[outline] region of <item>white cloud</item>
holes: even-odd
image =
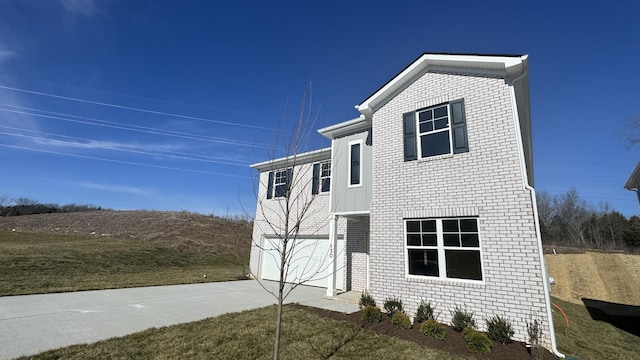
[[[101,9],[98,5],[98,1],[94,0],[59,0],[61,4],[65,10],[71,13],[78,14],[86,16],[90,16],[96,13],[99,13]]]
[[[130,194],[147,196],[151,194],[153,190],[143,188],[121,185],[104,184],[96,183],[78,182],[77,185],[86,188],[103,191],[112,192],[125,193]]]
[[[0,49],[0,63],[11,57],[18,55],[16,52],[8,50],[4,50]]]

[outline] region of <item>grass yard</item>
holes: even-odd
[[[105,358],[124,359],[272,359],[273,338],[275,330],[275,305],[259,309],[230,314],[195,322],[167,327],[151,329],[124,337],[110,339],[87,345],[77,345],[50,351],[21,359],[101,359]],[[410,342],[364,330],[345,321],[330,320],[299,308],[285,307],[281,359],[325,359],[330,357],[337,359],[464,359],[457,356]],[[585,307],[557,299],[552,299],[567,313],[570,323],[569,330],[565,332],[564,320],[557,311],[554,316],[559,351],[581,360],[612,359],[640,359],[640,342],[637,337],[616,328],[606,323],[592,320]],[[469,353],[468,359],[476,358]]]
[[[554,321],[558,350],[564,354],[574,356],[581,360],[622,359],[640,359],[640,338],[602,321],[596,321],[591,318],[585,306],[553,298],[553,302],[560,306],[569,318],[569,329],[565,332],[565,321],[559,312],[554,312]]]
[[[0,296],[87,290],[190,283],[233,280],[242,275],[243,270],[240,259],[231,255],[222,255],[206,252],[178,251],[168,246],[132,239],[124,240],[84,235],[63,235],[29,232],[0,231]],[[207,278],[203,279],[203,274],[207,274]]]
[[[193,359],[271,359],[274,339],[276,307],[270,306],[265,308],[226,315],[191,323],[156,329],[152,329],[124,337],[111,339],[88,345],[78,345],[42,353],[25,359]],[[287,307],[284,314],[281,359],[389,359],[439,359],[444,360],[463,359],[452,355],[394,338],[378,335],[345,322],[325,319],[301,309]]]

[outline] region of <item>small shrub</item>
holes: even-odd
[[[543,355],[543,350],[542,346],[540,346],[539,342],[542,335],[542,330],[540,324],[537,319],[530,323],[528,322],[525,324],[527,325],[528,341],[531,347],[531,357],[534,359],[542,359]]]
[[[433,319],[429,319],[421,324],[420,328],[420,332],[422,335],[429,336],[435,338],[439,340],[444,340],[446,337],[446,329],[444,325],[440,323]]]
[[[452,319],[452,326],[456,332],[460,332],[467,327],[476,328],[476,324],[473,318],[473,312],[470,312],[457,306],[453,309],[455,310],[451,311]]]
[[[416,311],[415,322],[417,323],[421,323],[430,319],[435,319],[434,314],[434,310],[430,302],[426,302],[422,300]]]
[[[500,343],[505,344],[512,342],[511,338],[515,334],[511,324],[508,319],[504,319],[499,316],[495,316],[489,319],[486,319],[487,331],[489,338]]]
[[[364,307],[361,318],[361,321],[365,323],[370,323],[379,322],[382,320],[382,316],[381,311],[378,307],[369,305]]]
[[[471,327],[466,327],[463,331],[464,337],[467,343],[467,347],[469,351],[474,353],[485,354],[489,353],[492,346],[492,343],[487,334],[482,332],[478,331]]]
[[[366,291],[366,290],[362,292],[359,302],[359,308],[362,309],[366,307],[367,306],[376,306],[376,304],[372,296]]]
[[[397,327],[400,328],[406,329],[410,329],[412,326],[411,320],[408,315],[407,315],[403,312],[395,312],[393,316],[392,315],[391,323]]]
[[[389,316],[393,316],[396,312],[402,312],[403,310],[403,304],[401,300],[396,298],[386,298],[384,302],[383,306],[385,310],[389,315]]]

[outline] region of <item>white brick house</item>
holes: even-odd
[[[484,329],[484,319],[496,315],[508,318],[514,326],[516,340],[526,341],[526,322],[536,319],[542,324],[544,345],[556,352],[547,277],[542,251],[533,184],[533,172],[527,55],[458,55],[425,53],[357,106],[361,116],[317,131],[332,140],[331,148],[253,165],[261,174],[250,267],[254,275],[261,279],[273,279],[274,269],[266,242],[277,247],[277,229],[269,225],[282,219],[283,185],[298,199],[301,193],[314,200],[299,234],[316,252],[312,284],[327,287],[327,296],[335,296],[337,290],[368,291],[380,305],[388,297],[400,298],[411,316],[423,298],[434,304],[442,322],[450,322],[450,310],[459,305],[473,311],[480,329]]]

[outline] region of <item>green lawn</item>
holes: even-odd
[[[0,231],[0,296],[85,290],[218,281],[237,279],[243,272],[240,260],[234,256],[180,251],[139,240],[121,240],[90,236],[77,236],[22,232]]]
[[[624,359],[640,359],[640,338],[617,328],[605,322],[592,320],[585,306],[572,303],[553,298],[553,302],[560,306],[567,315],[569,320],[569,329],[565,332],[565,320],[559,312],[554,312],[554,320],[558,350],[564,354],[573,356],[581,360]]]
[[[121,338],[115,338],[89,345],[78,345],[42,353],[27,359],[210,359],[271,359],[275,329],[274,321],[276,312],[275,305],[264,308],[225,315],[196,322],[157,329],[152,329]],[[284,314],[284,322],[281,349],[281,359],[365,359],[433,359],[450,360],[462,358],[389,337],[377,335],[344,322],[325,319],[304,310],[286,307]]]

